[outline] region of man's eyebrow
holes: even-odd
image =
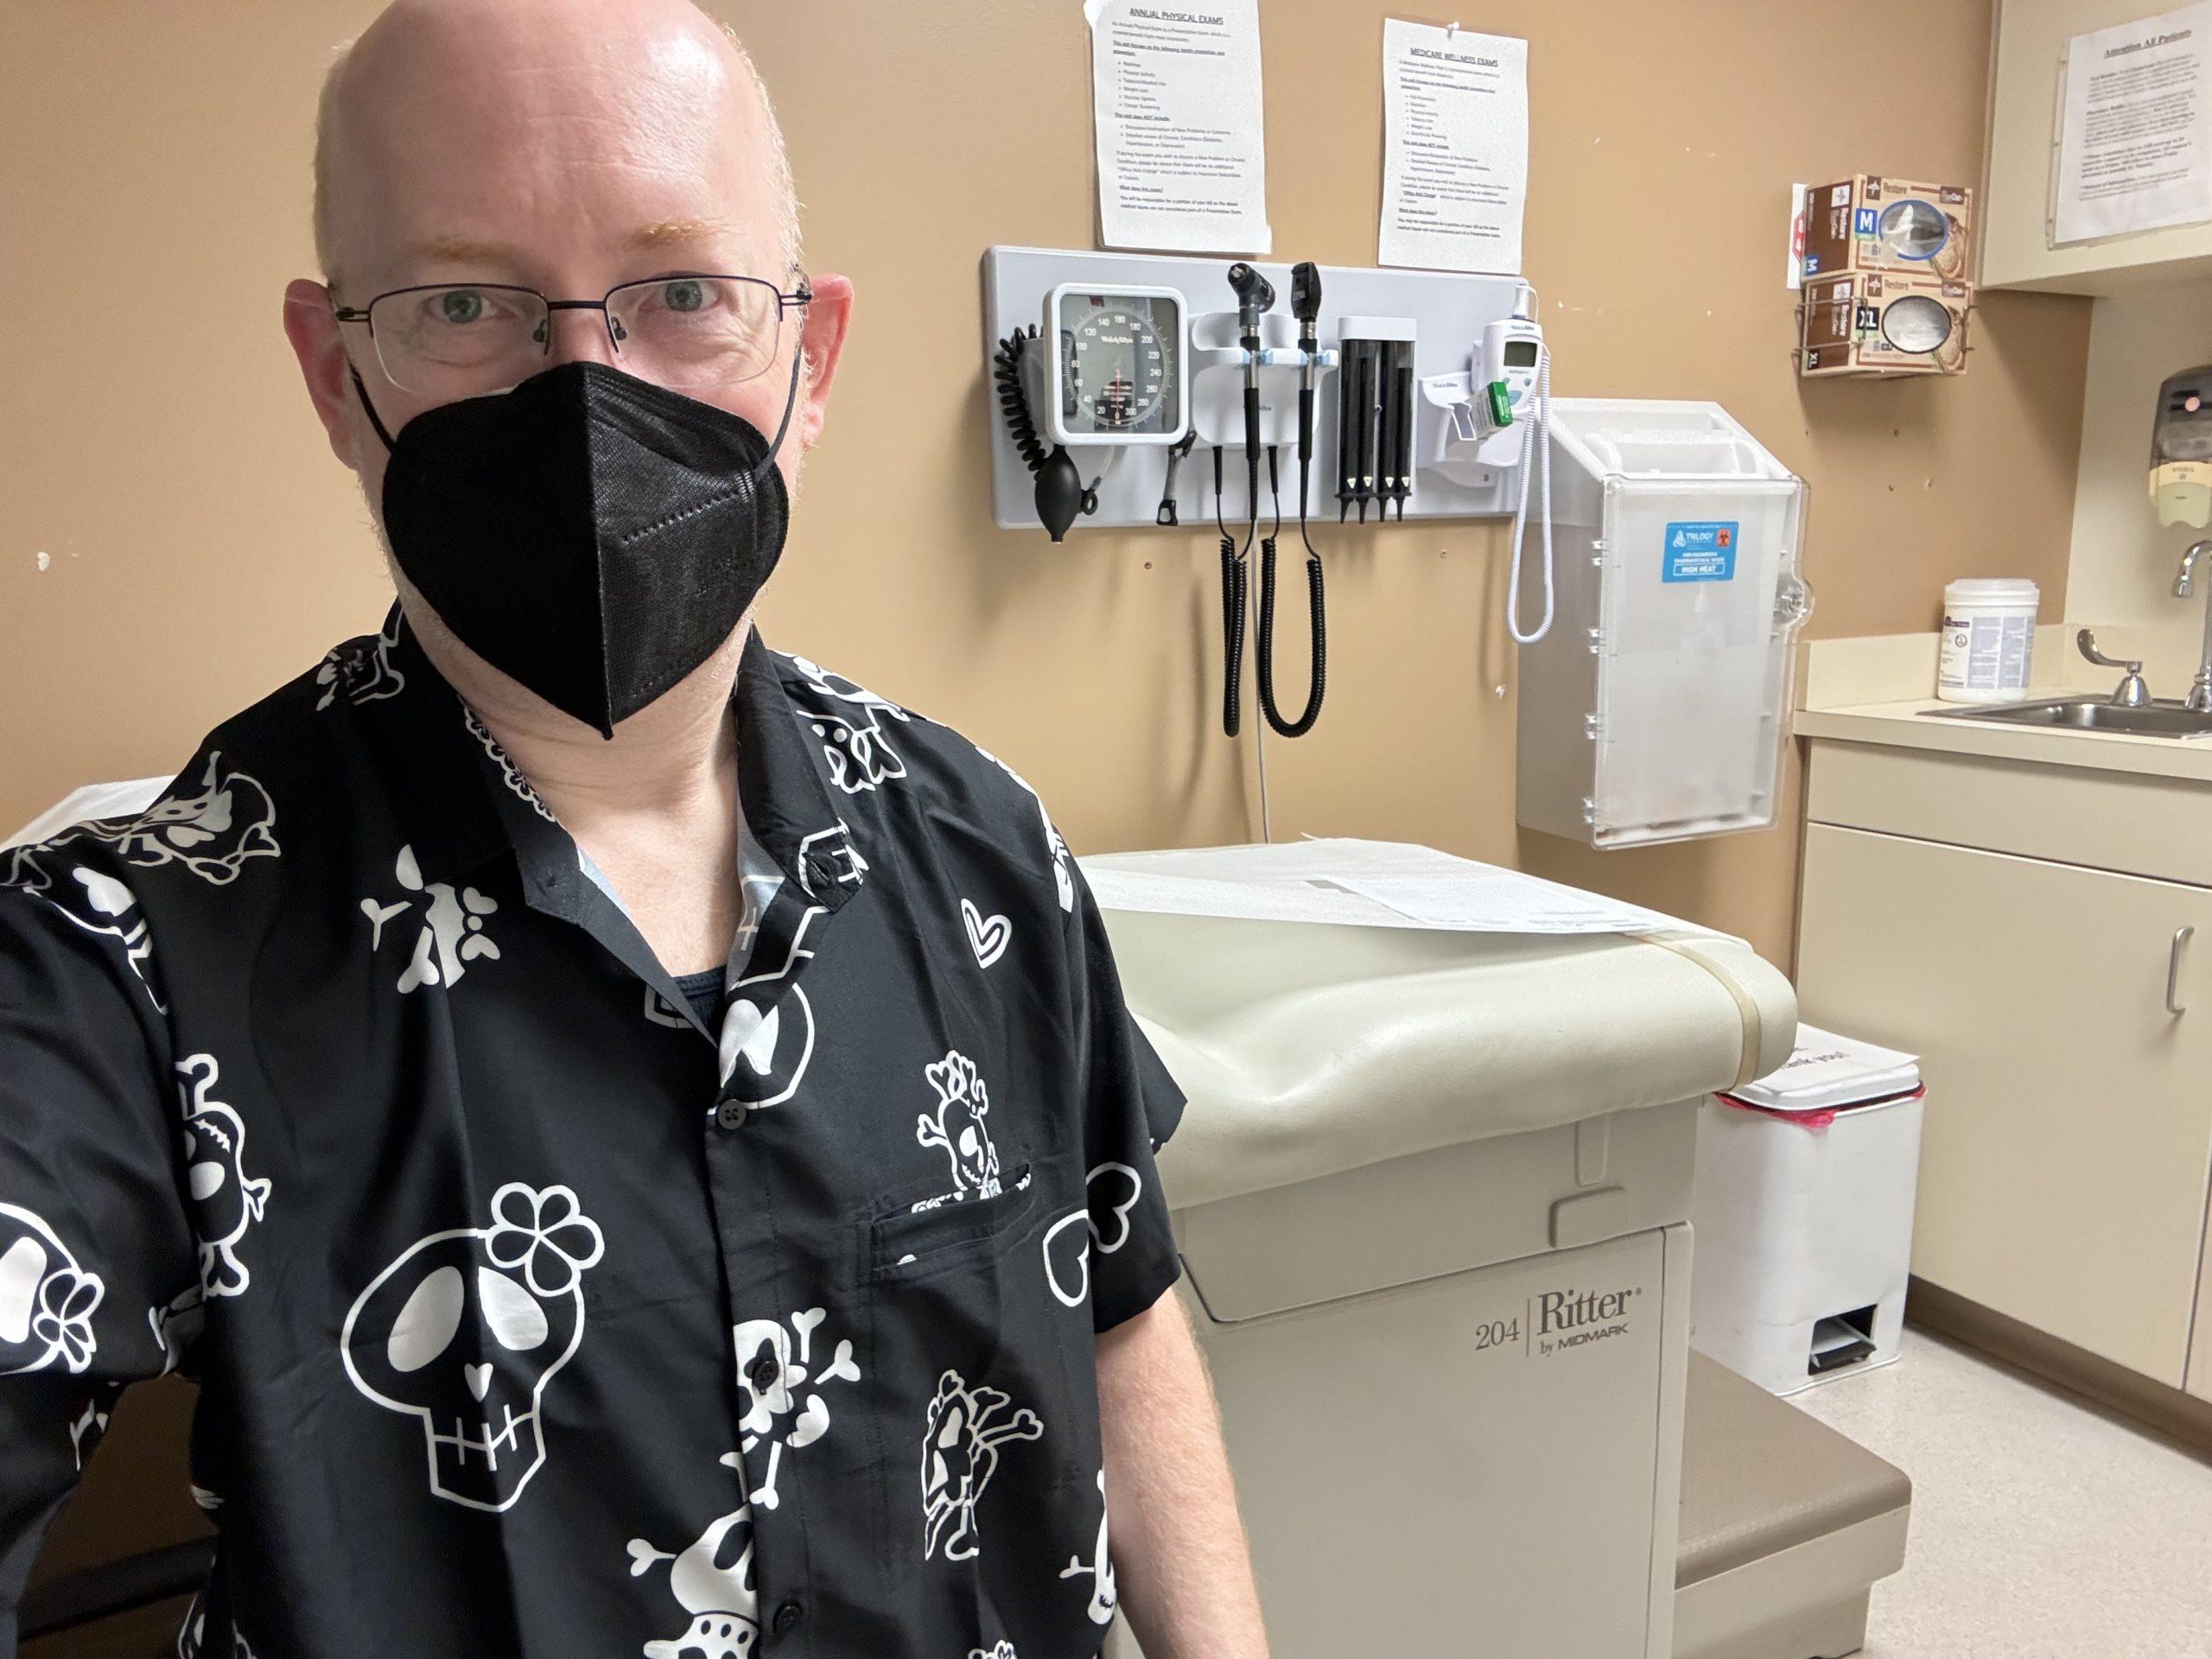
[[[677,244],[698,242],[736,232],[741,227],[728,219],[684,216],[664,219],[643,226],[632,233],[630,243],[634,249],[647,250]]]
[[[527,264],[528,255],[514,245],[454,235],[437,235],[416,244],[410,256],[418,262],[448,262],[463,264],[501,265],[515,270]]]

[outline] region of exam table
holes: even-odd
[[[1774,1070],[1790,1055],[1797,1010],[1787,980],[1741,942],[1688,928],[1540,936],[1425,925],[1360,892],[1405,893],[1486,871],[1425,848],[1351,840],[1085,858],[1134,1014],[1190,1101],[1159,1163],[1186,1269],[1180,1288],[1210,1360],[1276,1659],[1359,1655],[1575,1656],[1575,1659],[1827,1659],[1860,1644],[1868,1588],[1903,1552],[1904,1477],[1810,1418],[1705,1361],[1692,1388],[1688,1343],[1692,1156],[1700,1097]],[[1761,1490],[1715,1456],[1683,1476],[1685,1424],[1694,1402],[1699,1447],[1760,1446],[1785,1460]],[[1831,1548],[1832,1536],[1872,1521],[1872,1531]],[[1679,1575],[1685,1643],[1675,1643]]]

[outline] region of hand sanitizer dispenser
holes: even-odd
[[[1554,398],[1551,405],[1557,615],[1547,638],[1520,651],[1517,804],[1520,825],[1603,849],[1651,844],[1772,825],[1791,697],[1796,636],[1810,613],[1813,595],[1798,571],[1806,486],[1715,403]]]
[[[2157,522],[2162,526],[2181,524],[2203,529],[2212,519],[2212,365],[2196,367],[2171,376],[2161,385],[2154,422],[2148,480]]]

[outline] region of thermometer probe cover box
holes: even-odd
[[[1973,299],[1972,285],[1917,276],[1865,273],[1808,280],[1804,285],[1799,367],[1801,376],[1963,373],[1966,366],[1967,319]]]
[[[1863,173],[1834,183],[1810,188],[1806,196],[1802,276],[1807,278],[1856,271],[1882,271],[1955,282],[1967,281],[1974,192],[1963,186],[1929,184]]]

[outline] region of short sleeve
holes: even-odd
[[[1149,1308],[1178,1279],[1181,1267],[1153,1154],[1174,1133],[1185,1098],[1128,1008],[1105,929],[1089,886],[1071,859],[1076,900],[1070,919],[1075,1028],[1093,1244],[1090,1278],[1094,1328],[1100,1333]]]
[[[16,1608],[45,1530],[96,1446],[124,1384],[164,1372],[198,1294],[197,1255],[171,1154],[175,1089],[168,1074],[166,1023],[152,1006],[147,987],[106,938],[88,931],[61,908],[19,887],[0,887],[0,1653],[13,1653]]]

